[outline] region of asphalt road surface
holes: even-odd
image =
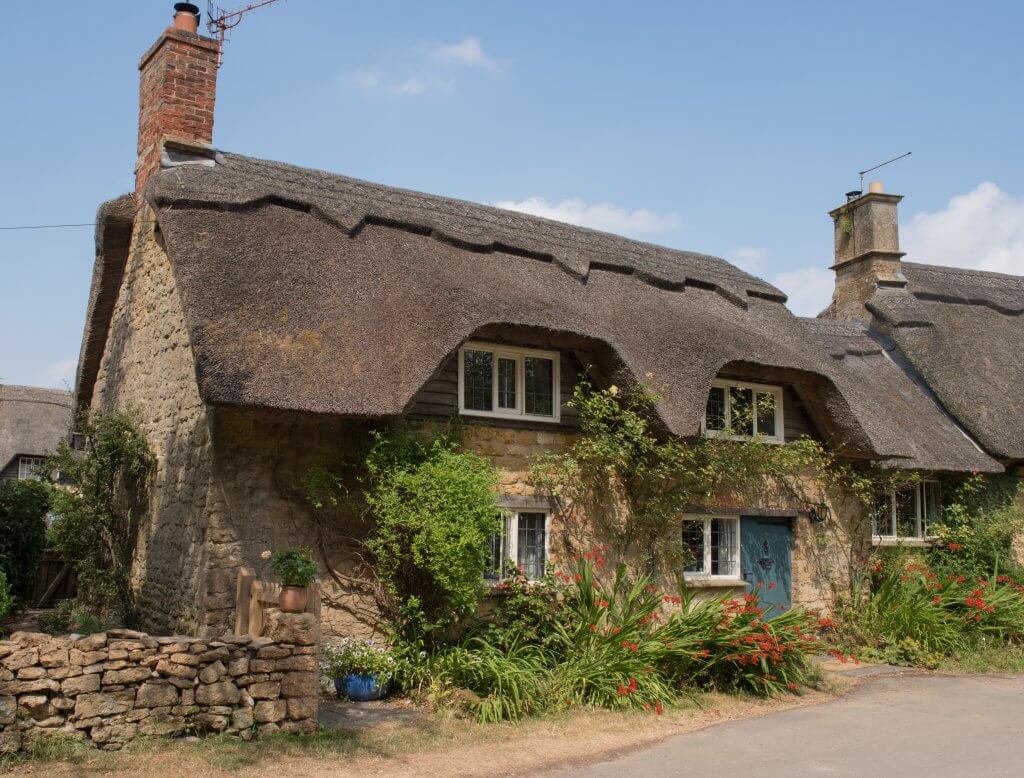
[[[874,778],[1009,776],[1024,777],[1024,676],[994,677],[948,677],[903,675],[868,679],[847,697],[832,703],[716,726],[696,733],[684,734],[608,762],[556,774],[568,778],[656,778],[667,776],[720,778],[756,776],[762,778],[809,776],[867,776]]]

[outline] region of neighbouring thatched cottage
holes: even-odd
[[[48,452],[53,451],[68,434],[71,426],[73,399],[71,392],[44,388],[0,384],[0,479],[23,479],[41,477]]]
[[[1015,395],[1016,448],[993,444],[1000,425],[957,412],[972,389],[951,377],[951,398],[925,384],[931,353],[900,332],[885,334],[844,304],[834,320],[795,318],[779,290],[718,258],[668,249],[517,213],[217,151],[211,145],[217,44],[186,30],[169,29],[142,58],[138,191],[99,208],[96,264],[77,383],[78,402],[99,411],[134,405],[157,458],[148,524],[141,531],[135,574],[139,588],[168,627],[218,634],[233,623],[236,574],[242,566],[258,567],[260,551],[303,543],[317,546],[325,563],[323,622],[328,634],[372,630],[375,606],[345,526],[325,527],[315,521],[298,485],[311,467],[344,459],[381,420],[463,418],[467,446],[489,456],[501,472],[501,503],[511,512],[503,550],[538,574],[561,535],[555,504],[531,487],[525,472],[532,456],[564,445],[576,431],[574,412],[564,404],[583,371],[604,387],[652,374],[664,390],[658,413],[665,432],[687,438],[714,433],[733,405],[772,396],[775,409],[752,420],[753,432],[782,444],[809,435],[851,461],[885,461],[930,472],[997,472],[1020,457],[1020,398]],[[680,530],[701,544],[703,556],[688,575],[694,585],[742,592],[750,583],[771,582],[778,602],[825,607],[846,581],[851,557],[872,546],[872,524],[857,501],[830,494],[824,505],[732,504],[680,518]],[[893,504],[893,523],[875,528],[876,543],[910,534],[924,541],[923,525],[939,496],[926,484]],[[841,282],[854,266],[876,263],[878,230],[867,229],[855,255],[838,257]],[[851,205],[858,226],[880,196],[871,193]],[[836,301],[852,299],[854,287],[840,282]],[[989,333],[974,331],[981,349]]]

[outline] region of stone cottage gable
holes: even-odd
[[[206,563],[204,543],[212,482],[208,412],[199,396],[195,378],[195,362],[171,265],[155,230],[151,214],[144,210],[140,215],[113,310],[102,359],[92,394],[91,410],[102,413],[132,408],[139,412],[141,428],[156,457],[156,467],[150,481],[149,509],[141,533],[134,575],[155,625],[167,629],[195,629]]]

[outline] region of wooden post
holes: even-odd
[[[236,583],[236,609],[234,634],[243,635],[248,633],[250,617],[251,591],[252,585],[256,578],[255,573],[249,567],[241,567],[238,572]]]

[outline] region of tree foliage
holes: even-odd
[[[138,425],[135,413],[128,411],[101,415],[81,416],[76,426],[84,440],[84,448],[78,451],[63,443],[50,461],[72,484],[71,488],[53,488],[52,505],[57,516],[52,533],[55,542],[66,558],[76,564],[79,584],[79,600],[93,609],[127,625],[138,624],[137,605],[131,583],[131,566],[136,545],[140,517],[144,509],[144,494],[154,458]]]
[[[376,563],[376,572],[395,610],[415,597],[426,621],[432,624],[447,624],[472,612],[480,600],[489,539],[499,526],[496,498],[497,474],[486,458],[459,449],[455,436],[445,433],[426,438],[398,428],[375,434],[373,447],[366,459],[366,504],[374,525],[366,544]]]
[[[11,594],[17,601],[26,602],[32,596],[39,570],[40,559],[46,543],[46,524],[45,517],[49,509],[49,493],[43,482],[33,479],[0,481],[0,568],[5,574]]]

